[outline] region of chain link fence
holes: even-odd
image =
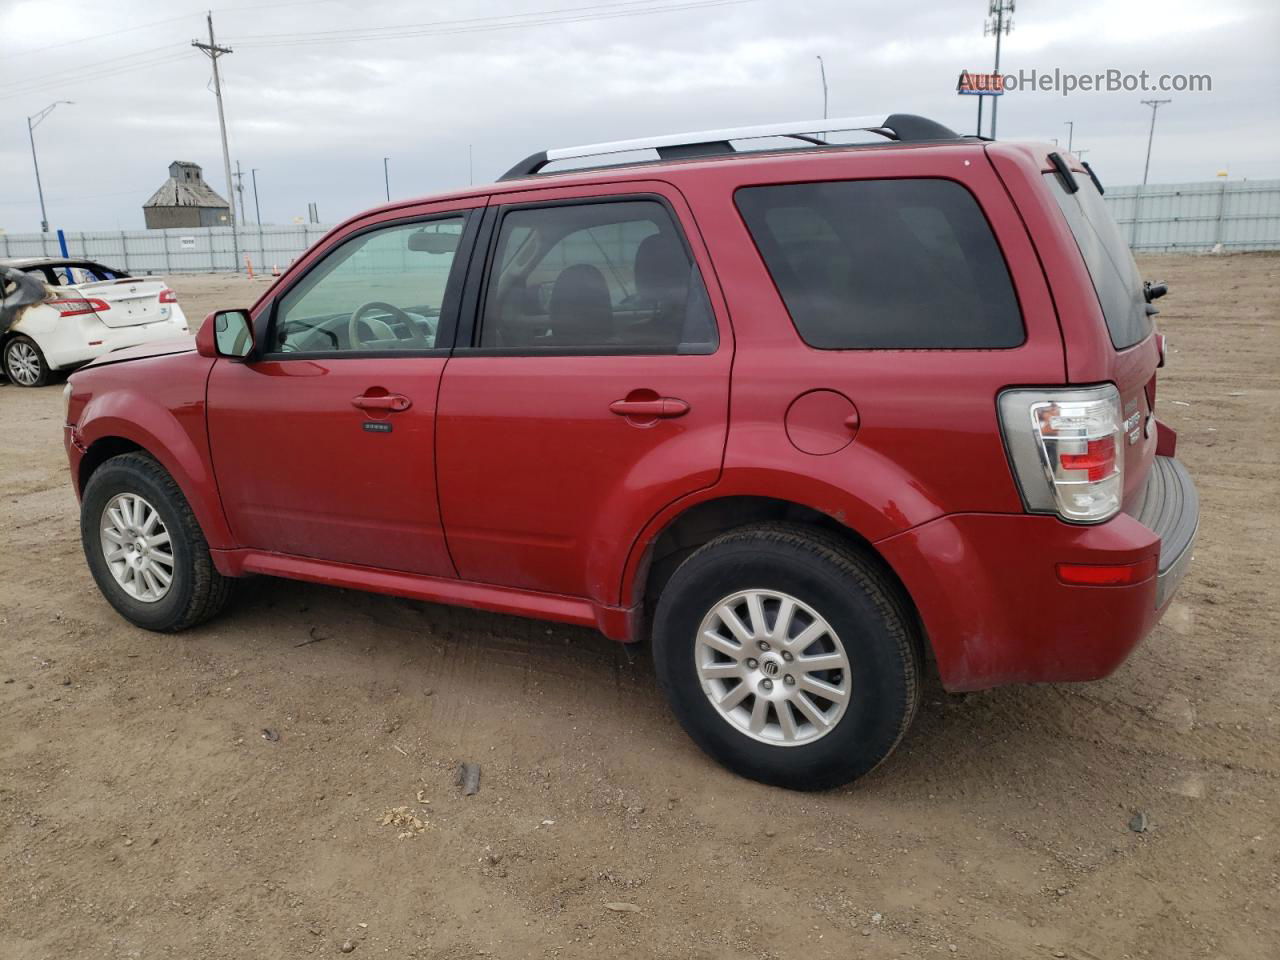
[[[248,255],[257,273],[268,272],[276,265],[282,270],[328,231],[330,227],[317,224],[283,226],[248,226],[235,228],[241,259],[237,265],[232,227],[225,227],[89,232],[63,230],[69,255],[101,262],[137,276],[155,274],[244,271],[244,258]],[[57,233],[0,234],[0,259],[62,256]]]
[[[1135,252],[1235,252],[1280,250],[1280,180],[1230,181],[1224,180],[1166,185],[1107,187],[1104,200]],[[89,232],[64,231],[69,255],[103,262],[135,275],[244,270],[246,254],[257,272],[268,272],[275,266],[283,269],[331,228],[316,224],[282,226],[247,226],[236,228],[241,260],[236,264],[231,227]],[[0,234],[0,259],[61,255],[57,234]]]

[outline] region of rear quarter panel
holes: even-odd
[[[713,492],[754,494],[795,500],[825,512],[874,542],[945,513],[962,511],[1021,512],[1021,503],[1003,448],[994,399],[1001,389],[1012,384],[1061,382],[1064,375],[1061,338],[1044,274],[1020,217],[978,145],[941,148],[912,148],[793,158],[771,170],[723,163],[691,170],[680,182],[706,238],[723,285],[739,346],[734,362],[729,434],[723,478]],[[733,200],[736,189],[756,183],[904,177],[945,178],[959,183],[972,193],[990,224],[1008,266],[1027,331],[1023,345],[1007,350],[817,350],[802,342]],[[816,389],[840,391],[855,404],[860,424],[851,444],[827,456],[802,453],[788,438],[785,422],[788,407],[802,393]]]

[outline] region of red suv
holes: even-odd
[[[744,776],[801,789],[833,786],[867,773],[896,747],[915,714],[927,658],[952,692],[1023,682],[1094,680],[1114,670],[1162,615],[1190,557],[1199,514],[1195,486],[1174,456],[1175,434],[1153,415],[1164,344],[1151,319],[1164,286],[1143,283],[1089,167],[1047,145],[984,142],[908,114],[706,132],[547,151],[520,163],[497,184],[378,208],[339,225],[248,309],[215,312],[191,339],[110,354],[70,378],[65,438],[89,568],[108,602],[139,627],[174,632],[215,614],[240,576],[267,574],[597,627],[619,641],[651,640],[658,678],[685,730],[713,756]],[[656,150],[659,159],[544,174],[549,163]],[[831,145],[817,131],[871,130],[885,144]],[[741,151],[734,146],[780,136],[803,144]]]

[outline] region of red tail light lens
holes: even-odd
[[[61,317],[71,317],[99,313],[110,309],[110,304],[100,298],[89,298],[87,299],[60,299],[49,301],[48,305],[58,311]]]
[[[168,288],[164,288],[159,294],[158,301],[162,304],[172,304],[177,302],[177,298],[175,292]]]
[[[1056,513],[1065,520],[1088,523],[1103,522],[1119,512],[1123,488],[1122,423],[1120,397],[1115,385],[1107,384],[1101,386],[1006,390],[1000,395],[999,406],[1006,445],[1026,507],[1033,512]]]
[[[1077,564],[1061,563],[1057,565],[1058,578],[1065,584],[1087,586],[1122,586],[1140,583],[1154,576],[1157,571],[1158,558],[1154,556],[1129,564]]]
[[[1060,453],[1060,462],[1064,470],[1087,470],[1087,482],[1094,483],[1104,480],[1111,476],[1116,470],[1116,448],[1114,435],[1086,441],[1086,451],[1082,453]]]

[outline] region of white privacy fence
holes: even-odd
[[[245,269],[244,256],[249,255],[256,272],[269,272],[274,264],[283,269],[329,230],[327,225],[307,224],[284,226],[244,226],[236,229],[240,259],[237,265],[231,227],[86,232],[63,230],[69,256],[97,261],[135,275],[193,272],[224,272]],[[57,233],[0,234],[0,259],[62,255]]]
[[[1224,252],[1280,250],[1280,180],[1222,181],[1138,186],[1107,186],[1104,198],[1123,235],[1136,252],[1207,252],[1219,247]],[[241,258],[237,265],[231,227],[85,232],[64,230],[69,255],[99,261],[137,275],[188,272],[224,272],[243,268],[246,253],[258,272],[268,272],[274,265],[283,269],[330,229],[318,224],[284,226],[245,226],[235,229]],[[0,258],[62,255],[56,233],[0,234]]]
[[[1230,181],[1223,180],[1177,184],[1107,187],[1104,196],[1111,214],[1134,252],[1207,252],[1220,245],[1223,252],[1280,250],[1280,180]]]

